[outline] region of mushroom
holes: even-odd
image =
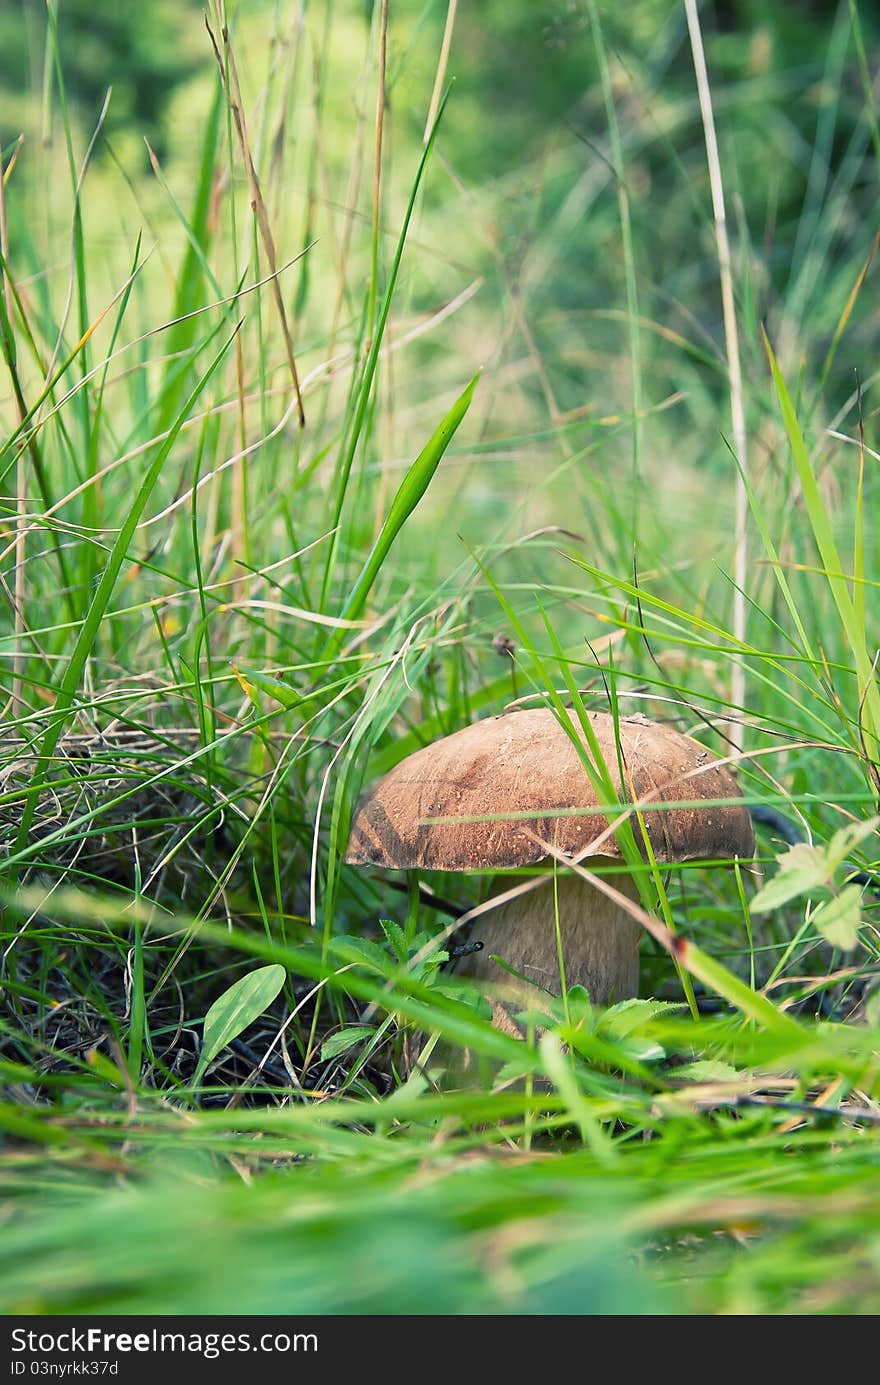
[[[601,800],[574,742],[551,709],[529,709],[483,719],[408,756],[365,792],[354,815],[346,860],[353,864],[450,872],[483,872],[537,866],[550,855],[544,843],[592,868],[620,865],[623,855],[608,826],[619,814],[599,811]],[[583,986],[597,1005],[637,995],[640,927],[627,912],[575,872],[557,874],[555,897],[551,873],[545,883],[508,900],[474,922],[472,935],[484,948],[461,959],[456,970],[484,982],[511,982],[510,973],[498,965],[492,955],[545,991],[561,990],[556,920],[558,914],[565,984]],[[656,860],[664,864],[750,857],[755,847],[751,818],[731,773],[697,741],[639,715],[615,719],[605,712],[587,713],[606,769],[620,802],[662,804],[640,813]],[[631,899],[638,898],[637,882],[624,871],[614,884]],[[571,717],[589,763],[593,758],[577,717]],[[512,883],[502,876],[492,884],[495,893]],[[644,848],[638,822],[631,816],[635,840]]]

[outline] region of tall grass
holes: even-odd
[[[805,79],[759,53],[712,90],[729,228],[751,468],[725,435],[730,409],[708,173],[693,75],[666,83],[687,51],[684,10],[630,41],[591,4],[584,29],[563,37],[596,81],[542,137],[510,147],[469,17],[439,4],[420,23],[380,5],[366,27],[344,9],[238,12],[216,5],[201,79],[186,92],[167,158],[114,146],[99,117],[83,131],[68,101],[54,7],[47,14],[52,139],[5,148],[0,202],[3,510],[2,980],[3,1180],[9,1214],[0,1259],[7,1312],[876,1312],[880,1203],[871,1173],[878,1147],[877,743],[873,396],[870,286],[877,116],[868,80],[854,105],[848,75],[871,71],[866,15],[843,10],[810,77],[826,81],[798,219],[774,225],[761,188],[791,186],[782,101]],[[574,733],[591,705],[673,721],[732,763],[748,801],[783,816],[759,831],[757,860],[728,873],[642,861],[637,814],[603,789],[642,902],[642,1000],[596,1009],[579,989],[547,998],[523,1042],[493,1027],[488,1004],[446,964],[455,924],[487,903],[485,879],[436,875],[410,883],[343,864],[350,819],[361,785],[435,737],[524,701],[552,705]],[[737,570],[736,487],[748,498],[750,566]],[[749,910],[759,886],[787,871],[784,903]],[[710,82],[726,55],[703,19]],[[747,704],[730,699],[732,669],[746,673]],[[758,156],[751,124],[756,92],[765,124]],[[791,858],[784,819],[803,837]]]

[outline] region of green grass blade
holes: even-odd
[[[480,376],[478,371],[458,398],[408,470],[397,492],[374,545],[341,613],[341,620],[355,620],[361,614],[368,595],[397,536],[425,493],[448,446],[469,409]],[[322,656],[328,660],[334,658],[345,638],[345,630],[333,632]]]
[[[871,759],[876,762],[880,748],[880,698],[867,646],[865,626],[860,620],[846,580],[842,575],[844,568],[832,530],[828,509],[822,496],[792,400],[766,333],[764,343],[771,369],[784,424],[800,481],[814,539],[825,569],[825,578],[834,601],[844,633],[854,660],[858,683],[859,704],[863,707]]]
[[[335,503],[329,529],[337,531],[339,525],[353,463],[366,420],[382,343],[409,229],[422,179],[432,152],[448,98],[448,92],[441,103],[432,131],[423,150],[410,193],[408,203],[369,351],[354,399],[352,418],[346,433],[334,484]],[[330,546],[325,567],[321,596],[321,607],[326,603],[338,545],[338,533]]]
[[[51,719],[40,743],[38,763],[31,785],[32,790],[25,805],[15,844],[16,852],[27,843],[37,801],[37,790],[47,779],[55,750],[69,715],[91,651],[141,516],[183,425],[206,386],[224,358],[237,333],[237,327],[235,332],[224,342],[188,398],[164,441],[149,466],[138,491],[112,546],[58,689]]]

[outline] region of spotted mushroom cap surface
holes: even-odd
[[[584,853],[607,828],[609,819],[603,813],[569,811],[595,809],[600,802],[577,748],[551,709],[526,709],[484,719],[411,754],[371,786],[362,797],[353,820],[346,860],[350,863],[459,872],[530,866],[548,857],[542,842],[573,856]],[[669,805],[644,811],[644,821],[657,860],[664,863],[750,857],[755,849],[752,822],[733,776],[706,747],[671,728],[639,716],[618,719],[619,746],[624,772],[622,787],[614,720],[607,712],[589,712],[589,719],[603,758],[621,801]],[[621,851],[612,835],[597,846],[595,855],[620,859]],[[575,713],[569,715],[591,763],[592,755]],[[732,800],[730,806],[716,806],[711,800]],[[637,819],[631,815],[637,842],[640,838]],[[484,815],[495,820],[472,821]],[[500,814],[518,815],[501,821]]]

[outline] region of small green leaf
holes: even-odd
[[[685,1008],[681,1003],[669,1002],[650,999],[629,998],[608,1008],[603,1015],[597,1031],[601,1034],[610,1034],[617,1038],[622,1038],[636,1031],[659,1015],[665,1015]]]
[[[321,1046],[320,1055],[322,1060],[328,1060],[341,1054],[364,1040],[373,1036],[376,1031],[370,1026],[351,1026],[328,1037]]]
[[[655,1040],[635,1035],[624,1039],[615,1039],[615,1047],[619,1053],[636,1062],[645,1064],[659,1061],[666,1058],[667,1050]]]
[[[385,977],[393,973],[394,965],[386,950],[378,942],[350,935],[340,935],[329,940],[328,947],[335,957],[346,963],[353,963],[365,966]]]
[[[265,673],[246,667],[230,664],[231,670],[246,694],[259,711],[263,709],[256,694],[257,689],[276,699],[286,710],[299,710],[305,718],[312,716],[316,709],[316,704],[304,699],[298,691],[279,680]]]
[[[469,1008],[490,1019],[491,1013],[487,1003],[483,999],[479,991],[471,985],[465,989],[453,979],[450,983],[433,984],[432,989],[435,994],[445,997]]]
[[[206,1069],[220,1051],[224,1048],[265,1011],[278,995],[284,982],[285,970],[281,965],[271,964],[260,968],[241,978],[216,1000],[205,1016],[202,1048],[193,1084],[199,1084]]]
[[[740,1079],[741,1075],[734,1066],[720,1060],[697,1060],[691,1063],[676,1067],[672,1075],[676,1082],[683,1079],[701,1083],[708,1082],[730,1082]]]
[[[117,1088],[123,1088],[125,1080],[125,1075],[120,1067],[96,1047],[88,1051],[86,1055],[86,1060],[89,1066],[107,1082]]]
[[[778,874],[758,891],[751,904],[751,913],[768,912],[795,898],[830,884],[836,871],[860,842],[877,831],[880,818],[874,817],[865,821],[852,823],[837,831],[824,846],[798,843],[776,859],[779,869]]]
[[[778,858],[779,871],[775,877],[769,881],[757,892],[750,906],[752,913],[769,912],[795,898],[811,891],[824,884],[828,877],[828,864],[824,847],[798,843]]]
[[[819,933],[832,945],[848,951],[856,946],[858,939],[858,930],[861,919],[860,909],[861,901],[861,889],[856,885],[848,885],[843,887],[838,895],[820,904],[814,911],[811,917],[811,922]]]
[[[532,1073],[532,1066],[525,1055],[529,1052],[523,1044],[524,1056],[522,1060],[511,1060],[502,1064],[498,1071],[495,1081],[497,1090],[502,1090],[509,1084],[515,1081],[521,1081]]]
[[[379,921],[389,945],[400,962],[405,962],[407,958],[407,947],[406,936],[399,924],[392,920],[386,919],[380,919]]]
[[[407,969],[413,977],[424,980],[429,983],[440,966],[449,960],[449,954],[447,950],[439,949],[425,957],[417,964]]]

